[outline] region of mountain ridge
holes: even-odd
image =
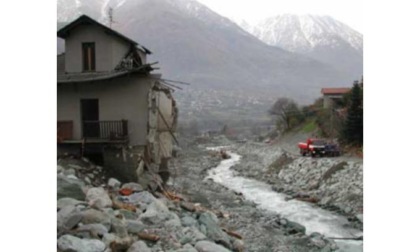
[[[363,35],[345,24],[327,15],[315,15],[307,14],[303,15],[289,14],[282,14],[271,17],[262,20],[256,24],[252,25],[242,21],[237,23],[244,29],[269,45],[276,46],[292,52],[299,53],[319,61],[326,63],[344,71],[348,71],[355,75],[363,75]]]

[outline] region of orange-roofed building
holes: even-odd
[[[324,103],[323,101],[324,107],[324,108],[328,108],[332,106],[335,100],[341,100],[345,94],[351,91],[351,88],[322,88],[321,91],[322,95],[323,93],[323,97]]]

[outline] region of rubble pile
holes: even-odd
[[[352,161],[346,161],[324,158],[317,159],[307,158],[298,158],[291,163],[283,167],[278,174],[279,181],[276,186],[277,190],[297,192],[296,197],[316,199],[317,203],[333,210],[337,210],[347,214],[352,214],[357,215],[362,213],[363,209],[363,166],[362,162]]]
[[[59,252],[81,251],[88,252],[150,252],[167,251],[182,252],[244,251],[244,244],[240,235],[233,231],[223,228],[219,224],[218,216],[223,218],[223,215],[188,201],[182,196],[164,190],[159,192],[146,190],[141,184],[131,182],[123,184],[114,178],[110,178],[106,181],[101,167],[93,165],[86,160],[59,161],[57,168],[57,247]]]

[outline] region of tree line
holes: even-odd
[[[323,98],[317,99],[313,104],[305,106],[300,106],[292,99],[285,97],[278,98],[268,111],[270,115],[276,118],[276,122],[278,130],[284,133],[301,125],[313,119],[324,138],[325,137],[337,138],[342,144],[358,146],[363,146],[363,78],[359,81],[354,81],[353,85],[350,92],[344,95],[343,99],[332,104],[332,107],[327,109],[323,107]]]

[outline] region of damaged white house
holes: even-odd
[[[70,153],[79,155],[96,157],[102,161],[104,166],[115,176],[124,181],[137,181],[145,169],[152,167],[160,167],[160,171],[167,171],[167,161],[171,158],[172,153],[177,114],[176,104],[172,95],[173,89],[162,80],[160,74],[152,74],[154,64],[148,64],[147,57],[150,51],[136,42],[85,15],[83,15],[62,28],[57,32],[57,36],[65,40],[65,53],[57,56],[57,132],[58,154]]]

